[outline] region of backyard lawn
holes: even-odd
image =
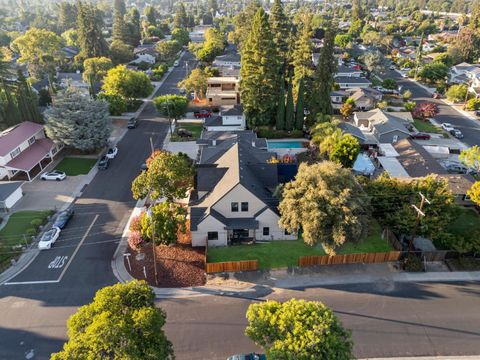
[[[298,258],[302,256],[320,256],[326,254],[321,246],[311,247],[305,244],[302,239],[292,241],[274,241],[265,243],[250,245],[238,245],[227,247],[208,248],[208,262],[238,261],[241,260],[259,260],[259,267],[262,269],[295,266],[298,264]],[[339,249],[336,253],[341,254],[371,252],[387,252],[393,249],[387,242],[381,238],[381,229],[378,223],[374,222],[371,228],[370,235],[364,240],[356,244],[348,244]]]
[[[71,176],[84,175],[88,173],[97,161],[97,159],[69,157],[65,157],[56,167],[55,169],[61,171],[65,172],[67,176]]]
[[[435,126],[428,121],[418,120],[419,119],[414,119],[414,125],[416,129],[420,132],[435,133],[443,133],[443,130]]]
[[[192,136],[187,138],[188,137],[182,137],[178,136],[176,131],[172,137],[172,141],[190,141],[195,140],[200,138],[201,133],[203,129],[203,124],[201,123],[178,123],[177,128],[177,130],[181,128],[186,130],[192,133]]]
[[[475,231],[480,231],[480,217],[473,209],[461,208],[460,207],[458,216],[456,220],[452,223],[450,225],[447,230],[448,231],[455,235],[459,235],[464,237],[467,239],[473,235]]]
[[[30,233],[28,237],[26,233],[34,227],[31,224],[32,220],[39,219],[42,224],[45,223],[46,219],[52,212],[51,210],[46,210],[42,211],[24,211],[15,213],[11,215],[5,227],[0,230],[0,245],[3,250],[0,254],[0,271],[6,269],[10,264],[10,260],[17,257],[21,254],[21,249],[17,252],[14,247],[18,245],[25,245],[25,240],[30,244]]]

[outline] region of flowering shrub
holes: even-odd
[[[130,223],[129,230],[132,232],[139,232],[142,230],[141,221],[145,213],[141,213],[141,214],[132,218]]]
[[[420,119],[424,119],[434,117],[439,111],[438,105],[429,102],[425,102],[417,105],[415,109],[414,109],[412,113],[413,117]]]
[[[128,243],[131,248],[135,250],[139,250],[142,246],[144,242],[144,239],[143,239],[141,234],[140,231],[131,231],[128,238]]]

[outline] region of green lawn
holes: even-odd
[[[61,171],[65,172],[67,176],[74,176],[87,174],[95,164],[97,161],[97,159],[83,158],[69,157],[65,157],[56,167],[55,169]]]
[[[446,231],[448,231],[455,235],[459,235],[464,237],[468,239],[472,234],[476,230],[480,230],[480,217],[473,209],[461,208],[460,207],[458,216],[456,220],[450,224]]]
[[[38,219],[45,223],[46,219],[52,212],[51,210],[45,210],[43,211],[23,211],[12,214],[4,228],[0,230],[0,248],[3,250],[0,253],[0,271],[6,269],[10,264],[10,260],[18,257],[21,253],[21,248],[16,250],[15,245],[25,245],[25,241],[30,242],[31,236],[26,236],[27,230],[32,228],[31,221],[35,219]]]
[[[178,123],[177,129],[181,128],[191,132],[192,133],[192,137],[187,138],[178,136],[175,132],[173,136],[172,137],[172,141],[178,142],[179,141],[190,141],[195,140],[200,138],[201,133],[203,129],[203,124],[199,123]]]
[[[227,247],[208,248],[208,262],[238,261],[241,260],[259,260],[259,267],[262,269],[295,266],[298,264],[298,258],[302,256],[320,256],[326,254],[321,246],[311,247],[304,244],[303,240],[299,239],[294,241],[274,241],[266,243],[250,245],[239,245]],[[379,223],[373,222],[370,234],[366,239],[357,244],[347,244],[337,251],[339,254],[372,252],[386,252],[392,250],[391,246],[387,242],[381,238],[381,229]]]
[[[419,119],[414,119],[414,125],[416,129],[420,132],[439,133],[443,133],[443,130],[439,129],[441,128],[436,127],[428,121],[418,120]]]

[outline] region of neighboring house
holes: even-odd
[[[7,129],[0,133],[0,178],[8,178],[9,180],[20,173],[24,174],[26,179],[30,181],[47,165],[51,162],[62,146],[56,144],[51,140],[45,137],[43,125],[26,121]]]
[[[214,106],[233,105],[240,104],[239,78],[233,77],[210,77],[207,81],[207,87],[206,98],[210,106]]]
[[[134,60],[130,61],[130,64],[138,64],[143,63],[141,62],[147,63],[152,65],[156,63],[156,57],[150,54],[145,53],[145,54],[140,53],[135,55],[136,57]]]
[[[73,46],[67,46],[61,49],[61,50],[63,54],[64,58],[68,60],[68,62],[73,62],[76,55],[78,55],[80,51],[79,50],[77,47]]]
[[[13,207],[22,197],[23,193],[22,189],[23,181],[0,181],[0,211],[7,211]]]
[[[369,110],[375,108],[378,102],[382,100],[383,96],[381,92],[371,88],[355,88],[346,90],[347,96],[353,99],[356,105],[356,109],[364,111]]]
[[[360,145],[365,145],[369,143],[368,138],[361,129],[349,123],[345,122],[341,122],[338,126],[342,131],[349,134],[353,136],[358,140]]]
[[[77,70],[75,73],[62,73],[58,72],[56,75],[56,80],[60,87],[65,88],[70,84],[70,85],[87,93],[88,93],[89,89],[89,85],[85,82],[84,83],[83,78],[81,72]]]
[[[243,113],[243,107],[240,103],[239,105],[225,106],[221,107],[220,115],[214,115],[210,117],[205,119],[204,126],[207,131],[232,131],[245,130],[246,126],[245,117]]]
[[[338,90],[336,91],[332,91],[330,94],[330,95],[332,106],[335,109],[340,109],[343,104],[345,99],[349,97],[349,93],[345,92],[347,91]]]
[[[337,77],[355,77],[357,78],[362,77],[363,73],[360,69],[355,69],[357,68],[350,67],[343,65],[339,65],[337,71],[335,75],[335,79]]]
[[[239,52],[232,52],[225,55],[217,56],[212,64],[217,67],[231,67],[240,68],[240,60],[241,62],[240,54],[237,53]]]
[[[237,132],[204,132],[198,142],[200,146],[200,156],[196,168],[195,188],[191,195],[189,204],[190,216],[190,229],[192,237],[192,246],[225,246],[236,242],[266,240],[294,240],[298,236],[289,234],[279,227],[278,198],[273,195],[279,183],[278,176],[278,165],[267,162],[275,155],[266,150],[267,144],[265,139],[258,139],[255,133],[247,130]]]
[[[474,93],[478,98],[480,95],[480,65],[476,64],[470,64],[464,62],[454,66],[450,69],[449,78],[449,83],[463,84],[467,84],[469,87],[469,91]]]
[[[219,66],[218,68],[217,66],[220,76],[223,77],[234,77],[238,79],[240,78],[240,69],[239,67],[231,66]]]
[[[134,54],[136,58],[129,63],[132,64],[138,64],[142,62],[144,62],[152,65],[156,63],[156,58],[157,60],[158,53],[155,48],[155,44],[144,44],[146,45],[141,45],[137,46],[134,50]]]
[[[339,84],[340,89],[365,88],[369,88],[372,83],[367,79],[362,77],[348,76],[336,76],[334,79],[335,83]]]
[[[354,123],[356,126],[369,132],[374,136],[379,143],[394,143],[402,139],[408,138],[410,134],[407,127],[413,123],[413,119],[410,113],[406,112],[399,112],[393,113],[385,112],[379,109],[365,112],[356,112],[354,115]]]

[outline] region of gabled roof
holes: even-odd
[[[362,72],[361,70],[349,67],[344,65],[340,65],[340,67],[339,65],[336,74],[343,73],[354,74],[358,73],[361,74]]]
[[[23,182],[24,181],[1,181],[0,184],[0,201],[4,201],[15,191],[20,187],[22,186]]]
[[[339,84],[343,83],[360,84],[371,84],[371,83],[368,79],[361,77],[339,76],[335,76],[334,81]]]
[[[403,139],[393,144],[394,148],[401,155],[397,158],[407,172],[412,177],[423,177],[432,173],[437,174],[448,174],[448,172],[420,145],[408,139]]]
[[[365,142],[366,138],[362,131],[357,127],[349,123],[343,122],[342,122],[338,125],[338,129],[339,128],[345,132],[350,134],[358,139],[361,144]]]
[[[43,129],[43,125],[34,122],[26,121],[19,124],[9,128],[0,133],[0,156],[4,156],[8,154],[25,141],[26,141]]]
[[[224,116],[239,116],[243,115],[243,105],[241,104],[234,104],[236,105],[228,106],[223,106],[221,110],[221,115]]]

